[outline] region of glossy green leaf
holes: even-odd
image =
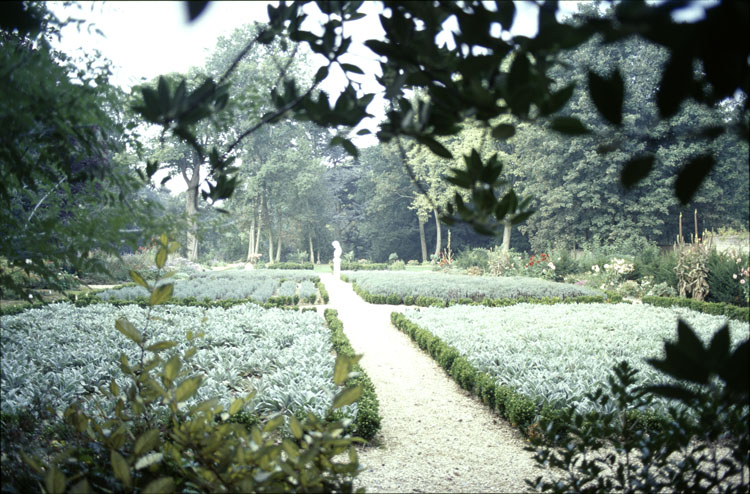
[[[589,132],[587,128],[580,122],[580,120],[574,117],[557,117],[552,120],[551,125],[552,129],[563,134],[572,135],[582,135]]]
[[[238,399],[233,400],[228,411],[229,415],[233,415],[235,414],[241,410],[245,403],[245,402],[246,401],[241,398],[236,398]]]
[[[198,376],[194,376],[183,381],[178,387],[176,391],[176,400],[178,403],[186,400],[192,396],[197,390],[200,386],[202,382],[202,377]]]
[[[620,73],[616,68],[609,77],[603,77],[590,70],[588,72],[589,93],[596,107],[604,118],[609,122],[615,125],[620,125],[622,122],[622,111],[624,99],[624,82]]]
[[[167,284],[161,285],[155,288],[150,297],[149,304],[153,306],[161,304],[167,301],[172,296],[174,287],[175,286],[171,283]]]
[[[340,63],[341,67],[344,71],[362,75],[364,75],[364,71],[362,69],[355,65],[346,63]]]
[[[512,226],[513,225],[517,225],[530,218],[534,213],[533,209],[529,211],[526,211],[519,214],[515,215],[511,221]]]
[[[301,425],[299,421],[292,415],[289,420],[289,426],[292,433],[297,440],[301,439],[303,435],[303,430]]]
[[[204,11],[210,2],[211,1],[197,0],[193,0],[184,2],[188,10],[188,15],[190,23],[191,22],[197,19]]]
[[[163,341],[150,345],[145,349],[152,352],[158,352],[172,348],[178,345],[172,341]]]
[[[142,337],[140,333],[135,326],[131,323],[125,318],[120,318],[116,320],[115,326],[117,330],[127,337],[133,341],[137,343],[142,343]]]
[[[134,453],[136,456],[140,456],[149,451],[157,447],[160,441],[160,434],[158,429],[150,429],[140,435],[136,440],[134,447]]]
[[[175,487],[173,479],[170,477],[163,477],[158,479],[154,480],[147,484],[143,491],[144,494],[165,494],[169,493],[174,492]]]
[[[157,252],[155,259],[155,263],[158,268],[163,268],[167,260],[168,253],[166,248],[160,247],[158,251]]]
[[[716,164],[713,156],[709,154],[704,154],[690,160],[679,173],[675,182],[675,192],[682,205],[688,204],[695,194],[700,186]]]
[[[629,189],[649,175],[653,168],[655,160],[655,156],[652,154],[647,154],[632,158],[626,162],[621,173],[621,182],[624,188]]]
[[[174,381],[177,377],[181,368],[182,364],[178,356],[174,356],[169,359],[165,365],[164,370],[164,374],[170,381]]]
[[[284,423],[285,419],[284,415],[279,414],[267,422],[262,430],[267,433],[275,430],[281,426]]]
[[[93,492],[89,483],[87,479],[84,478],[72,486],[69,492],[71,494],[88,494]]]
[[[111,454],[110,456],[114,477],[122,482],[127,487],[131,487],[132,483],[130,468],[127,462],[121,454],[114,450],[111,450]]]
[[[133,270],[129,270],[129,275],[132,280],[139,285],[147,289],[150,289],[149,285],[139,273]]]
[[[498,139],[508,139],[515,135],[516,130],[514,125],[510,124],[499,124],[493,128],[492,132],[492,136]]]
[[[416,139],[419,143],[423,144],[429,148],[433,153],[440,157],[448,159],[452,159],[453,157],[449,150],[433,138],[428,136],[417,136]]]
[[[45,475],[45,486],[48,493],[53,494],[61,494],[65,492],[66,479],[64,474],[58,470],[56,466],[52,464]]]
[[[356,385],[356,386],[349,388],[344,389],[335,396],[333,401],[332,408],[335,409],[348,405],[355,402],[360,398],[362,393],[362,389],[361,385]]]

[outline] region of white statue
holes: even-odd
[[[339,242],[333,240],[332,245],[334,248],[334,256],[333,258],[334,270],[333,274],[336,279],[340,279],[341,258],[342,250]]]

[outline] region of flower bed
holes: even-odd
[[[533,278],[523,277],[483,277],[430,273],[406,272],[346,272],[346,280],[354,283],[359,294],[372,303],[380,303],[416,305],[441,305],[426,303],[424,299],[443,301],[443,305],[454,302],[465,303],[474,303],[486,301],[510,299],[535,299],[550,298],[567,299],[578,297],[600,297],[600,301],[604,301],[604,293],[594,289]]]
[[[180,344],[173,350],[184,352],[188,345],[184,338],[188,331],[203,332],[205,336],[192,342],[198,351],[191,361],[191,371],[205,375],[205,381],[193,401],[217,397],[227,408],[233,399],[247,394],[254,389],[258,391],[245,410],[263,417],[278,411],[287,414],[311,412],[324,417],[337,390],[332,381],[335,358],[332,353],[330,332],[316,313],[274,309],[266,310],[250,303],[227,309],[165,306],[154,307],[148,331],[155,341],[170,339]],[[118,307],[103,303],[81,308],[66,303],[50,305],[4,318],[0,346],[2,357],[2,412],[41,410],[49,406],[60,410],[77,398],[93,405],[97,386],[108,386],[112,378],[120,375],[120,354],[125,354],[132,363],[139,359],[138,348],[114,329],[115,319],[125,316],[138,327],[144,327],[147,310],[134,305]],[[344,414],[353,418],[358,410],[356,404],[343,408]],[[119,376],[119,383],[124,390],[126,380]]]
[[[186,280],[177,280],[165,279],[162,283],[174,282],[174,299],[217,300],[247,300],[262,303],[270,301],[274,297],[281,297],[281,301],[286,304],[295,304],[299,299],[315,302],[307,282],[314,283],[320,280],[318,276],[309,271],[296,270],[278,271],[240,270],[197,273]],[[133,300],[146,297],[147,293],[146,289],[136,285],[101,292],[96,295],[103,300]],[[303,294],[297,294],[300,284],[304,284]]]
[[[662,375],[645,363],[644,358],[661,356],[663,339],[675,339],[677,316],[686,320],[706,342],[726,319],[681,308],[666,309],[643,305],[617,304],[545,305],[521,304],[505,308],[458,306],[447,308],[408,309],[404,314],[405,318],[457,350],[458,354],[479,372],[489,374],[498,386],[503,386],[532,399],[537,406],[537,413],[544,404],[556,407],[572,405],[584,412],[593,405],[584,395],[605,384],[606,377],[615,363],[626,360],[639,370],[642,381],[654,383]],[[737,321],[729,321],[733,345],[749,337],[750,325]],[[452,375],[462,373],[449,368]]]

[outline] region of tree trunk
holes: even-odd
[[[510,249],[511,231],[512,226],[510,221],[505,221],[504,224],[502,247],[503,252],[509,252]]]
[[[179,168],[188,187],[186,194],[186,218],[187,226],[186,239],[187,259],[193,262],[197,262],[198,258],[197,217],[197,203],[200,180],[200,162],[197,153],[193,153],[193,161],[190,165],[184,158],[179,164]],[[191,174],[189,178],[187,173],[189,167]]]
[[[268,233],[268,240],[269,248],[268,265],[273,264],[274,260],[273,253],[273,234],[271,226],[269,224]]]
[[[280,258],[281,254],[282,243],[281,236],[282,231],[281,224],[281,219],[280,214],[277,214],[277,242],[276,255],[275,262],[281,262]]]
[[[439,257],[441,249],[442,244],[441,231],[441,227],[437,210],[433,209],[434,216],[436,225],[436,240],[435,257]]]
[[[249,235],[248,250],[246,262],[250,262],[252,257],[255,253],[255,221],[255,217],[253,217],[251,224]]]
[[[424,228],[425,222],[419,214],[418,217],[419,231],[422,261],[423,263],[427,262],[427,250],[425,234],[425,230]]]
[[[256,240],[255,239],[256,244],[255,245],[254,250],[256,254],[260,253],[261,229],[263,224],[263,220],[264,196],[260,193],[258,197],[259,205],[257,214],[258,216],[258,220],[257,231],[255,236]]]
[[[310,232],[309,234],[309,246],[310,258],[310,262],[314,264],[315,262],[312,234]]]
[[[282,244],[281,235],[280,231],[277,236],[276,252],[275,261],[275,262],[279,262],[282,260],[280,259]]]

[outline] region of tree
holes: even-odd
[[[658,70],[667,60],[667,50],[645,40],[634,38],[601,45],[596,38],[565,53],[570,69],[559,68],[549,72],[557,79],[575,82],[576,88],[561,114],[576,115],[586,128],[606,128],[606,121],[598,112],[588,92],[580,88],[595,85],[596,77],[608,77],[616,71],[629,85],[622,102],[622,122],[618,131],[593,135],[589,133],[563,138],[550,132],[547,125],[537,122],[516,122],[516,134],[505,142],[506,157],[512,161],[518,190],[523,194],[535,197],[536,214],[521,229],[529,234],[534,251],[546,250],[557,245],[575,246],[592,241],[611,243],[636,238],[643,238],[662,243],[674,241],[676,219],[681,209],[679,200],[670,193],[671,181],[682,163],[710,149],[717,157],[721,148],[722,156],[693,197],[689,210],[698,207],[707,228],[729,222],[747,223],[747,213],[740,204],[747,204],[748,198],[739,196],[737,204],[723,198],[722,190],[736,190],[736,186],[718,186],[723,178],[736,177],[746,170],[747,145],[735,136],[726,134],[712,142],[703,142],[690,129],[721,126],[731,113],[686,102],[669,123],[662,121],[654,97],[658,88]],[[618,176],[632,155],[650,153],[662,165],[628,190],[622,184]],[[582,13],[590,16],[595,4],[583,4]],[[730,210],[739,213],[733,217],[726,213]]]
[[[714,108],[738,94],[741,102],[736,106],[737,116],[715,127],[694,126],[696,132],[712,140],[725,133],[735,133],[748,140],[748,57],[750,46],[746,39],[750,7],[746,2],[727,0],[706,9],[706,18],[689,24],[673,21],[672,13],[685,5],[681,1],[652,6],[637,1],[617,3],[612,17],[584,19],[574,24],[557,20],[557,2],[549,1],[540,5],[539,32],[535,38],[497,36],[493,31],[498,24],[506,32],[515,18],[515,4],[503,1],[494,6],[477,1],[434,5],[415,2],[389,2],[387,11],[380,19],[385,31],[385,40],[368,40],[365,45],[383,57],[381,83],[392,106],[376,135],[383,143],[399,136],[412,137],[439,156],[453,156],[436,138],[458,134],[467,116],[493,126],[493,137],[505,140],[516,133],[516,125],[493,120],[503,116],[549,121],[550,130],[570,135],[591,131],[576,116],[559,113],[574,93],[574,84],[555,79],[551,70],[564,62],[563,51],[577,47],[599,34],[604,44],[638,35],[666,48],[669,53],[655,96],[660,119],[669,123],[688,99],[703,107]],[[316,33],[306,30],[306,1],[269,7],[269,23],[250,39],[232,64],[218,78],[211,77],[193,91],[143,89],[144,102],[136,108],[148,122],[159,124],[192,147],[208,165],[212,175],[205,197],[215,201],[229,197],[235,186],[232,150],[256,130],[293,112],[297,119],[310,120],[322,126],[353,128],[368,116],[366,109],[374,95],[362,93],[352,80],[334,102],[315,89],[335,65],[351,75],[363,72],[356,65],[342,61],[352,44],[342,25],[362,17],[360,1],[314,3],[327,19]],[[221,111],[227,103],[228,80],[244,55],[256,44],[267,45],[277,40],[304,44],[328,60],[309,85],[301,86],[283,75],[270,91],[275,110],[257,116],[228,146],[205,148],[194,138],[195,123]],[[469,203],[456,196],[445,220],[466,220],[479,231],[491,232],[511,217],[511,224],[519,224],[531,215],[527,202],[517,199],[514,191],[502,191],[502,162],[492,159],[477,162],[454,184],[468,192]],[[608,75],[590,74],[589,93],[598,112],[615,130],[622,127],[622,105],[626,82],[618,71]],[[716,162],[714,154],[706,151],[679,164],[674,187],[680,203],[687,204]],[[657,169],[655,156],[649,152],[629,157],[621,173],[625,186],[631,186]],[[438,45],[437,36],[446,20],[454,15],[459,27],[453,35],[454,45]],[[34,16],[23,12],[6,23],[12,28],[34,24]],[[330,140],[356,156],[356,147],[342,134]],[[414,89],[423,91],[427,98],[413,105],[404,95]],[[187,4],[197,17],[205,3]],[[704,71],[692,71],[695,60],[703,65]],[[158,165],[150,162],[146,172],[153,172]]]
[[[3,131],[0,139],[0,229],[3,233],[0,255],[9,265],[0,269],[0,282],[6,291],[23,291],[23,286],[13,274],[21,270],[30,275],[40,277],[55,285],[60,269],[103,271],[103,267],[85,254],[95,249],[118,255],[122,249],[135,248],[139,239],[147,235],[159,217],[157,205],[137,193],[143,184],[129,167],[134,135],[129,127],[124,95],[108,83],[110,67],[95,56],[88,56],[81,62],[85,68],[78,68],[73,60],[51,48],[48,37],[64,24],[48,13],[42,4],[33,4],[20,11],[39,20],[35,27],[13,22],[13,16],[3,17],[5,23],[0,34],[0,89],[3,110],[0,115]]]

